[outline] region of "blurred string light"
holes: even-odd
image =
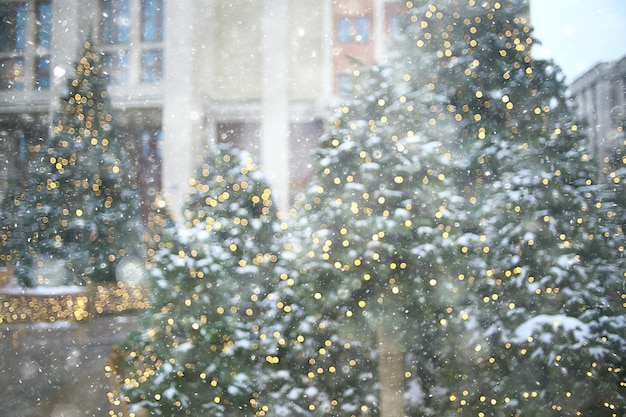
[[[10,290],[0,291],[0,324],[11,324],[52,323],[60,321],[81,322],[102,314],[121,313],[149,308],[148,296],[149,292],[149,284],[143,281],[127,282],[105,283],[98,285],[91,285],[84,287],[73,288],[64,293],[48,294],[40,290]]]

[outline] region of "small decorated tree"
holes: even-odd
[[[419,359],[422,369],[415,374],[415,381],[426,389],[431,382],[430,369],[439,367],[449,351],[440,322],[452,320],[449,309],[450,302],[458,297],[459,282],[448,270],[455,253],[454,237],[460,214],[451,212],[448,207],[457,199],[450,171],[450,161],[442,144],[436,137],[427,137],[421,133],[427,120],[420,117],[429,110],[425,102],[414,102],[408,111],[402,76],[388,66],[360,70],[354,80],[354,89],[338,110],[327,134],[322,137],[315,157],[316,175],[299,209],[299,229],[303,233],[299,275],[295,285],[302,304],[311,317],[315,317],[317,329],[309,334],[309,345],[319,344],[312,354],[308,383],[322,393],[311,398],[311,404],[317,409],[329,409],[331,414],[346,415],[359,410],[387,416],[404,416],[405,353],[413,347],[420,350]]]
[[[153,286],[150,308],[143,317],[144,332],[133,334],[127,341],[124,348],[129,355],[125,392],[135,409],[144,408],[154,415],[175,416],[208,414],[217,416],[250,415],[264,407],[259,398],[269,373],[263,370],[271,364],[276,337],[263,332],[262,313],[271,303],[270,291],[276,278],[273,273],[280,247],[280,228],[268,184],[249,156],[227,145],[215,145],[203,160],[191,182],[194,189],[185,204],[183,214],[185,222],[179,229],[173,227],[157,230],[150,239],[154,245],[150,275]]]
[[[39,276],[34,272],[37,268],[53,262],[64,265],[55,274],[68,276],[66,283],[83,283],[87,281],[115,281],[115,266],[120,259],[137,248],[139,240],[138,204],[129,158],[115,133],[106,86],[106,78],[100,69],[100,56],[92,42],[85,42],[74,76],[68,80],[68,93],[62,99],[55,115],[50,137],[33,145],[26,178],[15,178],[2,207],[10,220],[4,224],[6,238],[3,248],[22,284],[29,286],[45,283],[46,277]]]

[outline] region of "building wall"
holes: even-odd
[[[345,57],[351,54],[367,64],[384,55],[385,44],[382,38],[387,32],[389,18],[385,14],[402,6],[405,2],[384,0],[319,0],[308,2],[293,0],[167,0],[164,9],[164,37],[149,42],[142,38],[143,4],[160,0],[106,0],[117,5],[128,2],[128,13],[116,22],[128,21],[128,42],[105,42],[102,0],[52,0],[51,39],[49,47],[28,50],[29,66],[38,55],[49,55],[51,76],[49,88],[38,88],[34,71],[26,72],[25,88],[0,89],[0,155],[11,161],[0,173],[0,183],[10,170],[17,170],[27,144],[47,136],[47,127],[65,87],[65,79],[72,72],[82,43],[91,35],[106,54],[111,82],[109,89],[115,121],[136,157],[146,203],[162,187],[176,214],[182,204],[198,155],[213,142],[230,141],[254,153],[270,176],[282,209],[286,209],[296,192],[306,185],[312,172],[310,153],[321,133],[331,99],[337,90],[338,75],[355,65]],[[343,17],[367,17],[368,23],[367,41],[338,39],[339,19]],[[23,3],[28,5],[27,29],[30,39],[36,36],[35,0],[0,0],[0,5]],[[158,75],[148,80],[145,70],[145,52],[162,51]],[[0,50],[0,63],[13,53]]]
[[[577,117],[586,122],[585,130],[588,135],[592,153],[599,163],[601,169],[604,164],[604,158],[610,155],[617,146],[621,145],[618,141],[621,136],[621,130],[626,120],[626,56],[619,61],[599,64],[572,82],[570,89],[576,104]]]
[[[123,0],[130,2],[131,31],[127,83],[117,85],[115,72],[109,88],[115,120],[136,156],[144,199],[148,202],[161,187],[177,212],[182,203],[198,155],[213,142],[228,141],[251,152],[270,172],[284,208],[306,184],[312,173],[310,154],[322,130],[330,102],[345,74],[349,75],[356,65],[349,55],[368,65],[385,59],[387,50],[386,38],[394,27],[393,18],[404,11],[404,1],[388,0],[168,0],[165,9],[165,34],[155,46],[163,49],[162,78],[147,83],[142,80],[142,52],[146,45],[140,37],[142,0]],[[14,58],[23,59],[25,65],[18,80],[24,88],[0,88],[0,158],[6,162],[0,169],[0,194],[9,173],[24,169],[29,146],[47,136],[51,117],[65,88],[65,79],[72,71],[82,43],[90,36],[102,40],[100,0],[51,0],[50,45],[37,45],[36,0],[0,0],[0,5],[27,4],[26,36],[29,42],[21,52],[0,50],[0,69]],[[626,57],[616,62],[600,64],[572,83],[571,89],[578,107],[578,117],[586,119],[593,152],[600,162],[617,144],[618,130],[626,116]],[[34,65],[40,57],[49,57],[49,86],[39,86]],[[117,45],[102,45],[107,54],[127,47]],[[360,31],[364,26],[368,29],[366,38]]]
[[[333,58],[334,68],[339,72],[348,72],[357,66],[355,59],[368,66],[374,64],[374,27],[375,21],[373,0],[349,0],[333,2]]]

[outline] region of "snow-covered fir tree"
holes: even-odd
[[[448,412],[464,415],[618,415],[624,401],[620,391],[624,317],[624,241],[617,194],[596,180],[595,165],[586,151],[586,139],[574,119],[559,69],[550,62],[531,60],[532,30],[527,21],[527,3],[518,1],[472,3],[450,0],[436,5],[412,1],[402,49],[388,66],[355,72],[355,95],[340,108],[316,154],[317,170],[313,184],[300,208],[303,250],[295,287],[307,318],[315,322],[303,353],[313,365],[302,383],[316,394],[310,408],[347,416],[359,409],[382,415],[401,415],[402,411],[430,416]],[[402,385],[408,390],[403,408],[385,409],[386,395],[399,404]],[[406,356],[404,366],[393,360],[382,365],[380,350]],[[358,374],[358,389],[338,382]],[[354,368],[338,367],[344,361],[360,365]],[[392,386],[396,392],[379,391],[384,386]],[[387,378],[401,374],[399,382]]]
[[[513,415],[619,415],[624,399],[619,374],[624,358],[623,322],[624,236],[616,215],[616,194],[599,182],[579,125],[575,123],[560,70],[550,62],[531,59],[530,52],[533,42],[527,17],[528,3],[518,0],[471,2],[449,0],[436,5],[414,2],[404,56],[412,78],[428,75],[425,88],[415,90],[415,98],[431,91],[438,121],[429,135],[437,135],[442,124],[454,132],[441,142],[450,152],[455,169],[454,182],[463,197],[457,210],[472,214],[462,228],[476,237],[463,246],[457,261],[459,279],[471,282],[473,304],[461,312],[468,325],[467,343],[460,345],[459,358],[466,358],[455,388],[450,388],[450,401],[460,415]]]
[[[160,215],[159,228],[152,232],[151,308],[142,316],[144,331],[129,337],[124,350],[130,354],[127,366],[128,383],[124,390],[135,409],[144,408],[154,415],[172,416],[195,415],[231,416],[250,415],[267,410],[260,397],[270,375],[266,368],[273,363],[280,336],[264,333],[263,310],[276,310],[271,293],[273,282],[280,279],[273,274],[281,247],[281,229],[268,184],[249,155],[228,145],[215,144],[203,159],[192,182],[194,190],[184,205],[184,224],[178,229]]]
[[[303,232],[299,275],[296,284],[308,315],[316,318],[319,335],[314,332],[309,336],[319,345],[311,358],[315,365],[309,375],[309,383],[325,394],[314,396],[315,409],[328,409],[331,414],[348,416],[361,412],[391,416],[404,415],[404,385],[410,386],[408,407],[423,406],[421,394],[430,390],[453,346],[445,337],[456,317],[451,315],[450,301],[458,298],[460,285],[450,268],[457,250],[452,237],[463,214],[449,211],[450,204],[458,199],[452,178],[450,156],[437,138],[422,135],[428,120],[422,116],[430,111],[428,102],[416,100],[409,105],[403,74],[392,67],[374,67],[355,72],[353,91],[338,110],[326,135],[322,137],[315,156],[316,175],[299,209],[299,229]],[[409,371],[405,366],[405,352],[411,352],[420,367]],[[317,339],[330,329],[332,337],[325,339]],[[441,402],[442,397],[430,395],[433,402]]]
[[[86,41],[73,76],[68,81],[68,92],[61,100],[59,108],[54,117],[50,137],[32,145],[27,173],[23,178],[18,174],[12,179],[9,192],[3,203],[5,216],[2,253],[9,259],[15,273],[26,287],[41,284],[33,271],[38,267],[56,260],[62,261],[72,277],[68,283],[115,281],[115,267],[122,257],[137,250],[140,237],[137,194],[132,185],[134,181],[129,158],[115,132],[106,85],[106,77],[100,66],[100,54],[92,43]]]

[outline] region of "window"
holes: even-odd
[[[130,0],[102,0],[101,42],[102,48],[105,52],[103,62],[105,70],[109,75],[112,83],[117,84],[127,84],[129,78],[128,57],[130,48],[131,32],[131,17]]]
[[[24,90],[24,62],[23,58],[2,58],[0,61],[0,89],[5,90],[11,89]]]
[[[163,0],[144,0],[143,3],[142,30],[142,42],[161,42],[163,39],[164,30],[163,7]]]
[[[16,89],[20,90],[24,89],[24,53],[26,46],[26,14],[27,9],[25,3],[9,3],[0,5],[0,89]]]
[[[130,0],[102,0],[102,34],[101,41],[103,45],[110,44],[120,45],[121,44],[129,44],[131,36],[131,25]]]
[[[12,89],[21,90],[34,88],[41,89],[49,89],[50,82],[49,59],[49,50],[51,42],[52,8],[50,0],[35,1],[0,3],[0,90],[7,90]],[[30,25],[28,21],[34,21],[35,25]]]
[[[129,51],[125,49],[121,49],[119,50],[105,53],[103,59],[103,66],[109,75],[110,83],[122,85],[129,83]]]
[[[164,26],[164,0],[101,0],[101,13],[100,42],[105,55],[104,62],[105,70],[108,74],[112,83],[120,85],[142,83],[149,84],[159,82],[162,77],[162,58]]]
[[[48,56],[43,56],[38,58],[37,57],[36,68],[36,85],[41,89],[49,89],[50,85],[50,60]]]
[[[37,5],[37,20],[38,24],[37,29],[37,43],[39,47],[46,48],[50,48],[51,39],[52,19],[52,4],[48,1],[46,2],[39,2]]]
[[[401,33],[402,33],[403,29],[402,18],[403,20],[403,15],[401,15],[395,14],[397,15],[392,15],[390,16],[388,32],[392,35],[397,35]]]
[[[162,44],[164,32],[163,6],[163,0],[143,0],[142,9],[142,46],[143,50],[142,55],[141,81],[145,83],[154,83],[159,81],[162,76],[162,57],[163,55]]]
[[[366,16],[345,16],[339,18],[337,24],[337,37],[339,42],[344,43],[365,43],[370,41],[370,18]]]
[[[37,21],[37,29],[36,36],[38,49],[44,53],[36,58],[35,69],[35,84],[38,89],[50,89],[50,57],[48,51],[51,45],[52,19],[52,5],[50,1],[37,3],[36,11]]]
[[[142,57],[142,67],[141,78],[142,82],[147,83],[154,83],[160,80],[162,75],[162,55],[161,50],[151,50],[143,52]]]
[[[28,174],[28,165],[32,149],[40,143],[47,135],[47,126],[25,126],[18,123],[4,124],[0,130],[0,160],[5,161],[0,167],[0,202],[2,197],[7,190],[8,182],[10,177],[16,175],[23,178]]]
[[[17,51],[25,50],[26,40],[26,4],[22,3],[5,3],[0,6],[0,51],[4,52]]]

